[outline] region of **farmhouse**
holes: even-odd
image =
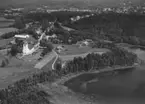
[[[35,31],[38,35],[42,34],[42,32],[41,28],[37,28]]]
[[[65,47],[61,45],[59,46],[57,46],[55,50],[60,53],[60,52],[65,50]]]
[[[88,46],[92,44],[94,42],[90,39],[88,39],[81,41],[77,42],[77,45],[79,45],[79,47]]]
[[[57,35],[55,34],[51,35],[53,36],[48,35],[46,36],[46,40],[52,39],[56,39],[57,37]]]

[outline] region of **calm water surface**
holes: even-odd
[[[126,71],[116,74],[111,75],[109,74],[104,76],[106,77],[95,75],[83,75],[69,81],[64,84],[76,92],[87,94],[85,95],[91,95],[93,94],[99,97],[97,98],[100,102],[100,104],[145,104],[145,66],[141,66],[143,67],[139,67],[131,71]],[[95,76],[97,76],[98,80],[86,84],[85,82],[89,82],[87,81],[91,79]]]

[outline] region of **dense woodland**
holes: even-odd
[[[67,24],[67,26],[71,27],[78,30],[86,31],[92,33],[98,37],[104,39],[110,40],[118,43],[122,42],[131,44],[136,45],[145,45],[144,37],[145,23],[144,15],[134,14],[123,14],[111,13],[109,14],[101,14],[97,15],[87,18],[85,18],[70,24]]]
[[[55,12],[47,13],[48,12],[40,13],[41,12],[35,13],[29,13],[24,16],[26,22],[27,21],[29,20],[30,21],[39,21],[40,22],[45,19],[51,22],[57,19],[58,21],[62,23],[66,23],[70,22],[70,18],[73,17],[75,17],[79,15],[80,16],[88,14],[91,14],[88,12],[76,12],[62,11],[57,11],[59,12]]]
[[[68,62],[65,68],[61,68],[61,65],[59,64],[56,65],[56,69],[55,71],[41,72],[33,75],[28,78],[22,79],[21,80],[16,82],[14,84],[7,86],[9,87],[0,91],[0,96],[1,104],[14,104],[15,101],[15,104],[49,104],[49,100],[48,99],[50,96],[46,93],[44,91],[38,90],[36,85],[39,83],[47,82],[51,82],[50,83],[54,81],[62,76],[72,73],[84,71],[97,70],[108,66],[123,65],[133,65],[137,58],[134,54],[118,48],[113,45],[114,44],[109,44],[108,46],[106,45],[101,45],[100,47],[107,47],[112,51],[102,54],[104,55],[92,54],[88,54],[85,58],[77,57],[79,58],[74,58],[74,60]],[[99,47],[100,46],[93,46],[95,47]],[[39,103],[40,102],[42,103]]]
[[[44,48],[40,55],[42,57],[43,57],[48,53],[52,51],[53,47],[53,45],[46,40],[41,40],[40,42],[40,46],[42,46]]]

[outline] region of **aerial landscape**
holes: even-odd
[[[71,0],[13,0],[0,0],[0,104],[145,104],[145,28],[145,0]]]

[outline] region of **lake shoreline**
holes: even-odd
[[[137,62],[136,64],[129,66],[121,66],[107,67],[102,69],[89,71],[90,72],[84,72],[72,73],[64,76],[60,79],[57,80],[53,83],[57,84],[64,85],[64,83],[72,79],[84,74],[96,74],[108,72],[119,71],[127,70],[135,68],[138,66],[140,66]]]

